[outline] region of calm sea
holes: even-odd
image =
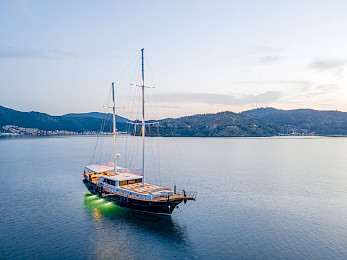
[[[171,217],[151,216],[132,212],[88,194],[82,182],[84,166],[112,153],[112,137],[107,137],[102,140],[95,136],[83,137],[20,138],[0,139],[0,258],[49,259],[204,259],[347,259],[347,138],[310,137],[246,138],[148,138],[146,174],[147,181],[158,184],[171,186],[175,184],[179,187],[198,192],[197,201],[181,204]],[[119,137],[118,148],[122,154],[119,163],[138,167],[140,138],[128,137]]]

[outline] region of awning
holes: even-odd
[[[98,174],[104,172],[114,172],[114,163],[112,162],[103,162],[99,163],[87,166],[85,168],[93,172]],[[140,176],[144,175],[142,173],[142,169],[133,169],[125,168],[117,166],[117,173],[127,173],[136,175]]]
[[[108,172],[112,172],[114,171],[114,167],[109,166],[101,164],[93,164],[95,165],[91,165],[84,167],[87,169],[95,173]]]

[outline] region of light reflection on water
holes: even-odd
[[[153,215],[131,210],[117,206],[115,203],[104,199],[100,199],[97,195],[93,195],[88,192],[84,196],[84,208],[90,213],[94,220],[97,234],[94,240],[94,249],[93,256],[104,259],[112,258],[123,259],[138,259],[146,256],[150,258],[154,257],[156,253],[141,249],[141,247],[134,247],[134,244],[141,243],[145,244],[149,242],[152,243],[156,240],[161,243],[166,243],[179,246],[184,253],[180,252],[181,258],[195,258],[191,252],[189,239],[187,238],[185,230],[171,216]],[[142,238],[137,237],[137,234],[143,234]]]

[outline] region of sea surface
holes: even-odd
[[[10,138],[0,139],[0,259],[210,259],[347,259],[347,138],[341,137],[210,138],[147,138],[145,178],[149,182],[171,187],[175,184],[185,190],[198,192],[197,201],[180,204],[171,217],[147,215],[125,209],[89,194],[82,182],[84,166],[103,159],[104,155],[112,155],[112,137],[76,136],[72,137],[28,138]],[[141,138],[120,136],[116,146],[120,153],[119,164],[140,166]]]

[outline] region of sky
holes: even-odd
[[[214,113],[222,111],[239,112],[260,107],[274,107],[280,109],[291,109],[304,108],[347,111],[347,15],[347,1],[293,0],[232,0],[136,1],[87,1],[1,0],[0,8],[0,105],[22,111],[37,111],[55,115],[96,111],[104,111],[105,100],[109,97],[111,82],[115,82],[119,100],[127,100],[136,87],[129,85],[138,82],[139,65],[141,48],[145,48],[145,84],[155,89],[146,89],[146,100],[157,104],[157,117],[176,117],[201,113]],[[120,110],[120,115],[129,116],[129,110]]]

